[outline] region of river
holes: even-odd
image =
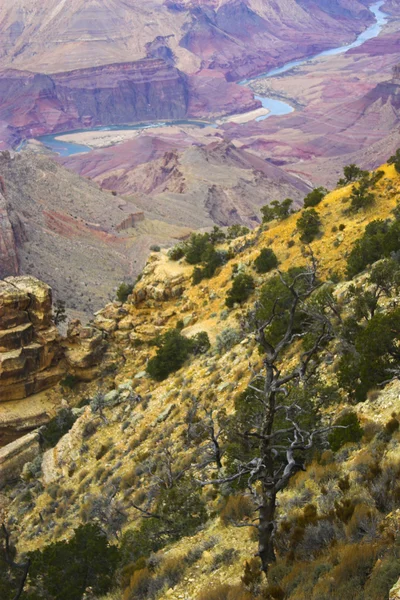
[[[376,21],[356,38],[353,43],[328,50],[306,58],[292,61],[252,78],[241,81],[239,85],[249,85],[256,80],[271,78],[288,72],[296,67],[301,66],[313,60],[345,53],[352,49],[360,46],[369,40],[377,37],[386,23],[389,16],[381,10],[386,0],[380,0],[370,7],[370,11],[374,14]],[[139,130],[175,125],[189,125],[203,127],[211,124],[200,121],[188,120],[157,122],[130,125],[120,125],[94,128],[90,130],[86,129],[43,136],[36,138],[48,148],[62,156],[69,156],[80,153],[86,153],[92,150],[90,147],[64,141],[61,136],[69,134],[91,131],[105,131],[114,130],[118,131]],[[287,103],[270,97],[253,96],[261,102],[263,107],[268,109],[269,113],[256,119],[260,121],[275,116],[280,116],[288,114],[294,111],[293,107]]]

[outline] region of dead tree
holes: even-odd
[[[19,600],[24,590],[25,585],[28,575],[29,569],[31,564],[30,559],[23,563],[17,563],[14,558],[14,553],[12,549],[10,539],[10,535],[4,523],[3,523],[1,528],[4,540],[4,544],[3,551],[0,556],[9,567],[13,571],[21,571],[21,576],[16,593],[13,598],[13,600]]]
[[[248,388],[249,393],[245,419],[241,421],[236,409],[236,426],[233,438],[244,443],[230,464],[229,475],[201,482],[202,485],[223,484],[240,480],[251,491],[257,507],[258,553],[262,563],[263,572],[267,573],[269,565],[275,561],[274,539],[276,530],[277,494],[287,486],[291,478],[300,470],[305,470],[306,453],[313,447],[316,439],[330,431],[331,427],[319,426],[309,418],[308,411],[312,414],[312,398],[307,397],[307,383],[316,370],[319,355],[334,335],[327,311],[318,311],[309,300],[311,296],[320,286],[317,277],[317,266],[313,256],[311,265],[291,276],[278,273],[282,295],[273,299],[266,315],[260,320],[261,311],[258,306],[252,314],[252,329],[256,339],[263,352],[263,366],[260,372],[253,372]],[[284,352],[293,344],[308,335],[307,349],[300,353],[295,365],[291,360],[289,368],[285,362]],[[272,334],[273,326],[280,322],[279,336]],[[299,401],[299,392],[308,399],[306,404]],[[301,323],[300,331],[298,325],[300,319]]]

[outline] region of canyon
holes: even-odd
[[[302,57],[352,40],[374,19],[365,5],[357,0],[326,2],[286,0],[279,7],[273,2],[230,0],[220,3],[165,2],[154,0],[144,8],[138,0],[101,2],[77,0],[70,2],[29,2],[21,0],[3,6],[0,27],[0,127],[3,132],[0,148],[7,148],[21,140],[43,134],[104,125],[186,117],[209,118],[231,113],[250,111],[261,106],[249,90],[235,84],[238,80],[264,71],[290,59]]]

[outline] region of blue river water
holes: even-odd
[[[345,53],[352,49],[360,46],[369,40],[377,37],[386,23],[389,16],[381,10],[386,0],[380,0],[370,7],[370,11],[375,15],[376,22],[359,35],[353,43],[328,50],[307,58],[291,61],[280,67],[275,68],[265,73],[252,78],[241,81],[239,85],[248,85],[257,80],[275,77],[307,63],[312,60]],[[121,131],[132,130],[141,130],[172,125],[193,125],[199,127],[204,127],[211,124],[203,121],[187,120],[145,123],[130,125],[119,125],[89,129],[84,129],[52,135],[41,136],[37,139],[48,148],[62,156],[69,156],[80,153],[86,153],[92,150],[90,147],[64,141],[61,135],[91,131],[100,131],[117,130]],[[282,116],[293,112],[294,108],[287,103],[270,97],[253,96],[261,102],[263,107],[268,109],[270,113],[255,120],[260,121],[273,116]]]

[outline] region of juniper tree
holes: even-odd
[[[253,372],[247,391],[235,400],[235,413],[231,421],[231,432],[226,454],[224,475],[215,474],[209,480],[201,479],[201,485],[228,485],[248,489],[255,499],[258,514],[251,526],[256,528],[258,533],[258,552],[265,574],[275,558],[275,545],[277,494],[287,487],[292,477],[300,470],[305,470],[305,463],[308,451],[315,445],[317,439],[326,436],[333,427],[321,425],[313,398],[313,388],[318,363],[322,351],[334,336],[334,332],[328,311],[320,310],[309,299],[320,286],[317,276],[317,266],[314,257],[309,267],[285,275],[279,272],[281,286],[275,286],[279,292],[270,301],[268,308],[256,306],[249,319],[255,337],[263,357],[262,371]],[[285,353],[294,342],[303,344],[296,363],[283,361]],[[274,327],[278,321],[283,321],[284,327]]]

